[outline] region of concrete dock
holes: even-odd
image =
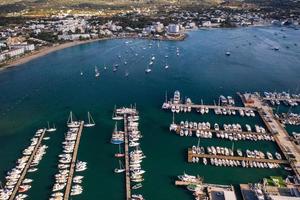
[[[80,125],[77,133],[77,137],[75,143],[74,149],[70,166],[69,170],[69,174],[66,187],[63,198],[64,200],[68,200],[70,196],[71,188],[74,174],[76,165],[78,151],[81,137],[82,133],[83,127],[84,122],[82,121],[81,120]]]
[[[191,149],[188,149],[188,162],[192,162],[192,158],[194,157],[205,158],[209,158],[226,159],[230,160],[247,161],[258,162],[269,163],[286,164],[288,164],[288,161],[286,160],[267,159],[255,158],[244,157],[236,156],[228,156],[222,155],[204,154],[197,154],[193,153]]]
[[[36,145],[25,167],[22,172],[20,177],[17,182],[10,197],[9,196],[9,200],[14,200],[16,195],[17,195],[19,188],[23,181],[27,173],[28,169],[29,169],[34,157],[35,156],[37,151],[39,147],[40,146],[45,134],[46,130],[47,129],[44,129],[40,136]]]
[[[127,116],[126,112],[123,116],[124,116],[124,143],[125,161],[125,174],[126,192],[126,200],[130,200],[131,198],[131,187],[130,176],[129,159],[129,146],[128,131]]]

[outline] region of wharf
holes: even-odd
[[[282,97],[278,98],[268,97],[263,97],[263,100],[269,101],[273,101],[271,100],[276,101],[274,100],[283,101],[291,101],[295,102],[300,103],[300,99],[296,98],[288,98]]]
[[[197,104],[192,104],[194,103],[188,104],[175,104],[171,102],[168,102],[168,108],[166,109],[170,109],[173,107],[171,106],[180,107],[191,107],[193,109],[199,109],[204,108],[213,109],[227,109],[239,111],[240,110],[247,111],[251,111],[249,110],[255,111],[256,109],[252,107],[242,107],[226,105],[226,106],[211,105]]]
[[[263,120],[265,124],[268,129],[274,136],[275,141],[279,147],[292,168],[298,179],[300,179],[300,150],[297,146],[290,138],[288,133],[281,124],[274,116],[272,108],[267,105],[262,101],[260,97],[254,95],[250,98],[252,98],[253,102],[251,106],[256,108],[257,109],[260,116]]]
[[[75,143],[73,154],[69,171],[69,174],[65,191],[63,199],[66,200],[68,200],[70,196],[71,189],[73,178],[73,177],[75,170],[77,157],[80,141],[82,133],[83,127],[84,122],[82,121],[81,120],[80,125],[77,133],[77,137]]]
[[[131,188],[130,177],[129,160],[129,150],[128,133],[127,115],[128,114],[124,113],[124,118],[123,116],[124,122],[124,137],[125,143],[124,141],[125,163],[125,169],[126,193],[126,200],[130,200],[131,198]]]
[[[21,175],[16,184],[11,195],[10,194],[9,200],[14,200],[16,195],[17,195],[18,191],[18,190],[24,179],[27,173],[28,169],[29,169],[34,157],[35,156],[38,149],[42,141],[46,131],[46,129],[44,129],[40,136],[36,145],[26,165],[21,174]]]
[[[201,131],[206,131],[214,133],[220,133],[222,132],[239,134],[246,135],[250,135],[248,134],[255,135],[269,135],[271,134],[267,132],[267,133],[250,132],[243,131],[239,131],[227,130],[229,131],[222,130],[218,130],[218,131],[214,129],[199,129]],[[179,134],[181,129],[179,124],[177,124],[177,128],[176,133]],[[191,131],[196,132],[198,129],[194,128],[186,128]]]
[[[253,158],[246,157],[234,156],[217,155],[209,154],[194,154],[191,149],[188,149],[188,162],[192,162],[192,158],[194,157],[205,158],[209,158],[226,159],[230,160],[247,161],[251,161],[269,163],[286,164],[288,164],[288,161],[284,160],[269,159]]]

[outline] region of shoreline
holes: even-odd
[[[178,38],[180,39],[172,38],[163,38],[157,39],[149,37],[138,37],[134,36],[116,37],[108,37],[92,39],[80,41],[73,41],[60,44],[53,44],[53,46],[47,47],[48,46],[42,47],[41,49],[22,55],[24,56],[18,57],[3,63],[3,66],[0,66],[0,71],[18,66],[24,64],[33,60],[44,56],[57,51],[71,47],[77,46],[79,45],[91,43],[99,41],[109,40],[118,39],[139,39],[158,40],[177,41],[181,41],[185,39],[187,36],[185,33],[184,37]]]

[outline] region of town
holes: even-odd
[[[281,10],[271,10],[256,8],[251,8],[242,9],[238,7],[226,6],[195,8],[188,7],[184,8],[174,5],[170,5],[161,7],[153,6],[142,8],[131,8],[117,12],[113,12],[109,9],[106,11],[87,13],[77,13],[71,10],[62,10],[53,14],[40,17],[35,15],[34,16],[24,13],[11,13],[2,18],[0,26],[0,66],[4,66],[21,57],[60,44],[72,41],[85,41],[101,39],[120,38],[143,38],[161,40],[183,40],[187,35],[188,31],[195,30],[201,28],[229,28],[245,26],[264,26],[268,25],[287,26],[294,28],[299,24],[299,14],[295,11],[284,12]]]

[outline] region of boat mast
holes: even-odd
[[[197,147],[199,148],[200,142],[200,136],[198,139]]]
[[[165,93],[165,101],[167,104],[167,90]]]
[[[173,111],[172,124],[174,124],[175,120],[175,116]]]

